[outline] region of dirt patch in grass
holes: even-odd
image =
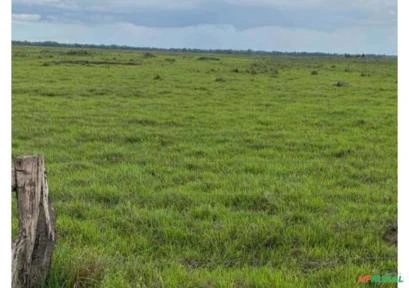
[[[204,263],[195,259],[186,258],[181,261],[181,264],[188,269],[197,269],[202,267],[206,267],[206,263]]]
[[[393,246],[397,246],[397,225],[395,224],[389,224],[386,230],[385,236],[384,234],[384,239],[389,245]]]
[[[110,61],[92,60],[64,60],[60,61],[54,61],[43,63],[43,66],[48,66],[51,64],[58,65],[62,64],[77,65],[130,65],[134,66],[143,64],[140,62],[135,62],[137,61],[129,62]],[[49,65],[44,65],[47,64]]]
[[[304,273],[310,273],[313,271],[317,271],[326,268],[334,268],[338,265],[337,261],[325,261],[311,260],[307,260],[303,262],[301,268]]]

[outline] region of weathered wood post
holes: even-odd
[[[12,251],[12,288],[25,288],[40,287],[44,285],[51,262],[51,258],[55,242],[55,214],[50,204],[48,197],[48,188],[45,171],[43,156],[23,156],[17,158],[12,169],[12,188],[16,191],[19,222],[19,234],[17,239],[13,242]]]

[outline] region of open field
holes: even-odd
[[[45,155],[51,198],[57,214],[57,240],[48,287],[228,287],[232,288],[269,287],[355,287],[357,275],[397,273],[397,250],[390,230],[397,220],[397,59],[277,57],[150,53],[132,51],[13,46],[12,70],[12,156],[37,153]],[[17,230],[17,221],[13,217],[13,236]]]

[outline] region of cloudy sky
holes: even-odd
[[[337,0],[12,0],[12,40],[55,41],[66,43],[111,44],[145,47],[179,48],[228,49],[246,49],[274,51],[305,51],[309,52],[397,54],[397,0],[357,0],[353,1]]]

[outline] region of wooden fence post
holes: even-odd
[[[12,288],[23,288],[42,287],[45,282],[51,262],[51,258],[55,242],[55,214],[50,204],[48,197],[48,187],[45,172],[43,156],[23,156],[16,159],[12,173],[12,189],[16,190],[18,215],[19,221],[19,234],[17,239],[13,242],[12,251]]]

